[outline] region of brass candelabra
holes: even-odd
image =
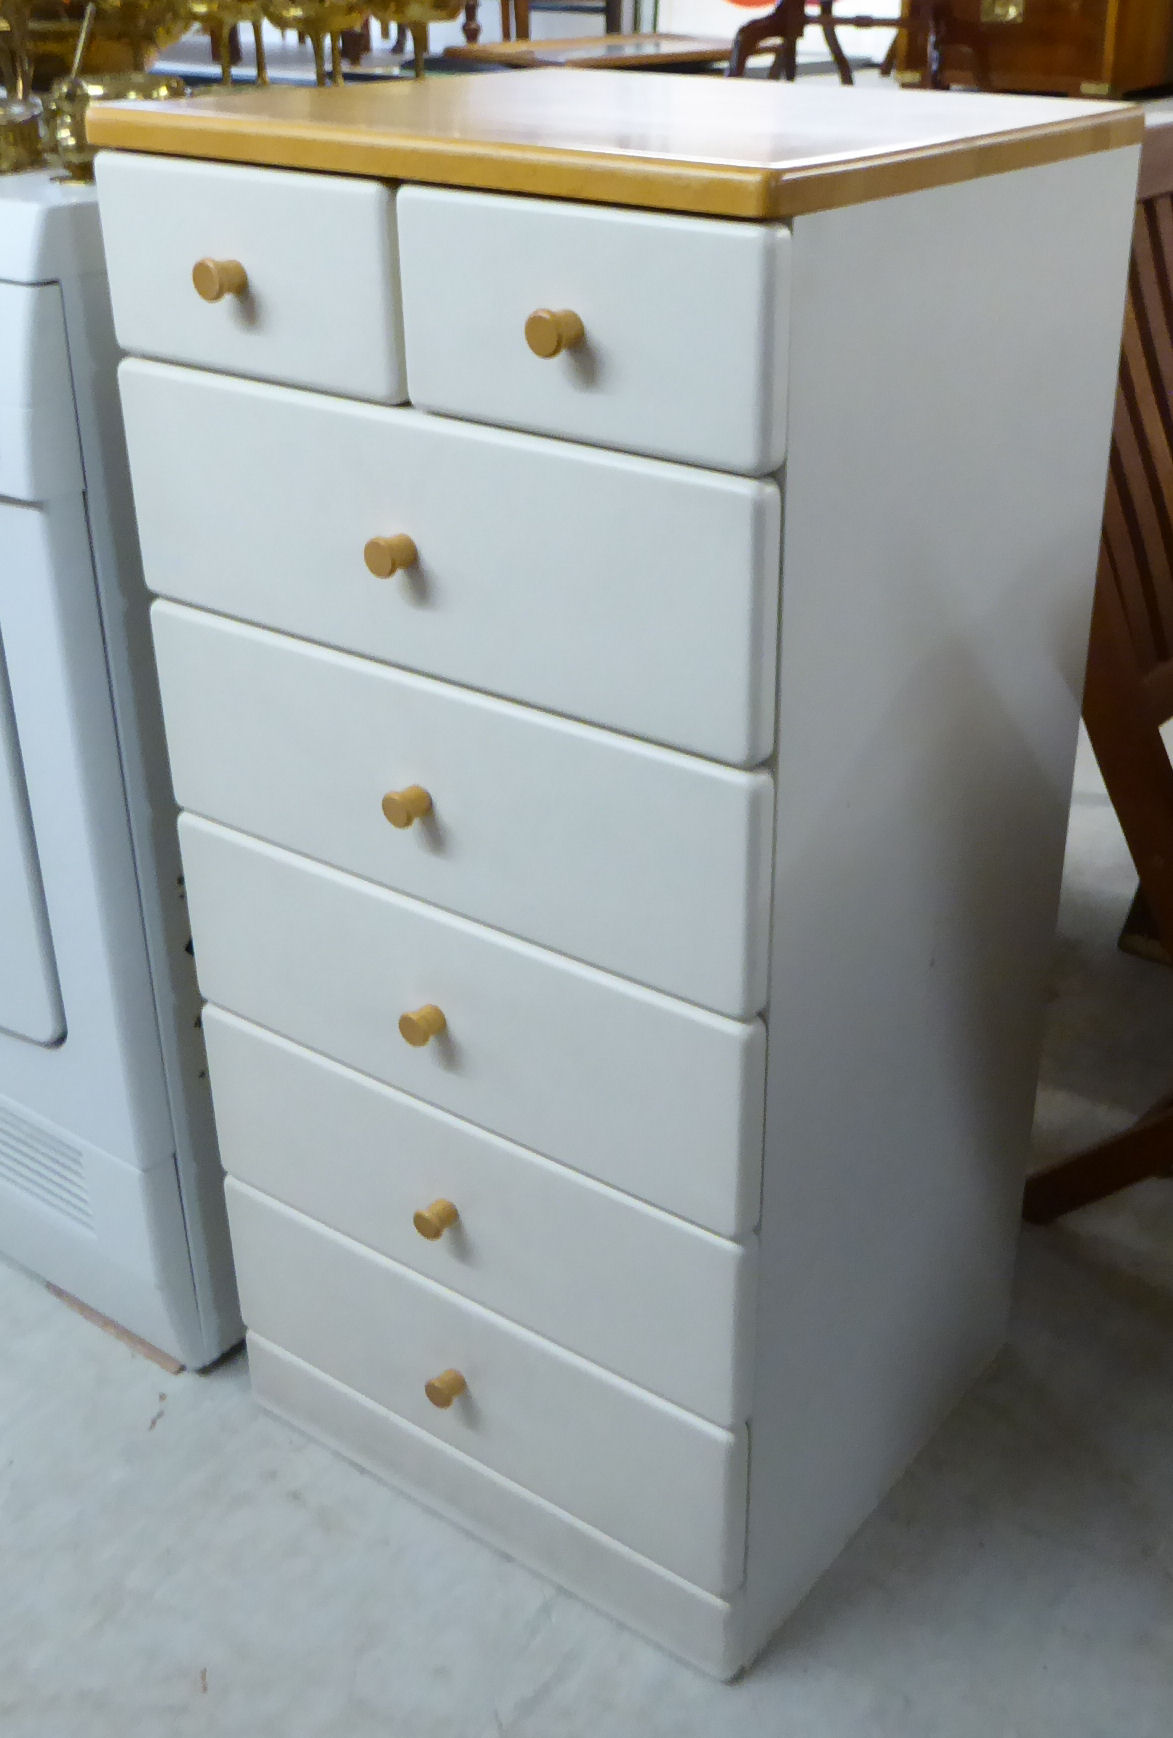
[[[414,72],[423,75],[429,24],[459,17],[463,0],[222,0],[0,0],[0,173],[29,166],[61,140],[59,154],[73,173],[85,172],[84,108],[95,97],[124,99],[182,94],[181,83],[152,75],[148,69],[158,53],[196,24],[208,33],[220,62],[222,82],[232,84],[233,40],[240,27],[251,28],[256,46],[256,82],[268,83],[263,31],[264,22],[295,31],[312,46],[317,83],[342,83],[343,33],[361,33],[368,19],[410,31],[415,51]],[[48,92],[43,107],[34,92]]]

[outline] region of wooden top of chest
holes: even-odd
[[[965,93],[829,87],[621,72],[545,69],[349,85],[341,89],[286,87],[225,90],[173,102],[96,105],[88,114],[88,136],[102,147],[764,221],[829,209],[1139,143],[1144,127],[1141,111],[1124,105]]]

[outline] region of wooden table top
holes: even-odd
[[[757,220],[780,219],[1138,143],[1144,132],[1143,114],[1133,106],[1002,95],[826,86],[546,68],[320,89],[288,87],[222,89],[167,103],[96,104],[89,111],[86,128],[93,143],[105,147]]]
[[[443,59],[484,65],[535,66],[573,66],[577,68],[639,70],[688,65],[713,65],[730,58],[732,39],[696,37],[664,33],[598,35],[561,39],[526,39],[518,41],[452,45],[445,50]]]

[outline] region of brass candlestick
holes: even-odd
[[[186,95],[186,87],[181,79],[154,74],[148,71],[82,73],[81,69],[95,26],[100,0],[90,0],[79,34],[69,75],[54,82],[47,105],[47,118],[54,153],[73,180],[91,179],[94,152],[88,141],[85,122],[89,105],[92,100],[153,100]],[[154,7],[154,24],[158,25],[161,8]],[[140,5],[136,22],[144,22],[144,11]]]
[[[267,0],[264,13],[270,22],[282,29],[292,29],[310,40],[313,49],[316,80],[321,87],[331,82],[335,85],[343,84],[341,32],[359,28],[368,11],[364,5],[356,6],[346,0]],[[331,78],[326,79],[325,41],[330,43]]]
[[[382,0],[381,4],[373,6],[370,14],[385,27],[391,25],[404,26],[410,31],[414,52],[413,70],[417,79],[424,76],[428,37],[428,28],[431,23],[451,20],[459,17],[463,9],[463,0]]]

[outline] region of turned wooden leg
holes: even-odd
[[[1173,1112],[1166,1098],[1129,1130],[1031,1176],[1024,1189],[1023,1217],[1029,1224],[1048,1224],[1064,1214],[1103,1199],[1127,1187],[1167,1173],[1173,1164]]]
[[[410,29],[413,45],[413,71],[416,78],[421,78],[425,75],[428,40],[428,27],[425,22],[411,24]]]
[[[259,85],[268,85],[267,59],[263,36],[263,21],[257,20],[253,24],[256,70],[256,80]]]
[[[946,50],[948,30],[947,8],[939,3],[930,6],[927,51],[927,74],[929,88],[943,90],[948,88],[946,68]]]
[[[478,0],[466,0],[464,9],[463,34],[467,43],[471,45],[478,43],[481,33],[481,27],[478,21]]]
[[[833,16],[833,0],[820,0],[820,22],[825,41],[838,71],[841,83],[845,85],[854,85],[854,78],[850,63],[838,37]]]
[[[358,28],[341,31],[342,50],[345,61],[352,66],[360,66],[365,55],[370,52],[372,46],[371,37],[370,18],[366,17]]]

